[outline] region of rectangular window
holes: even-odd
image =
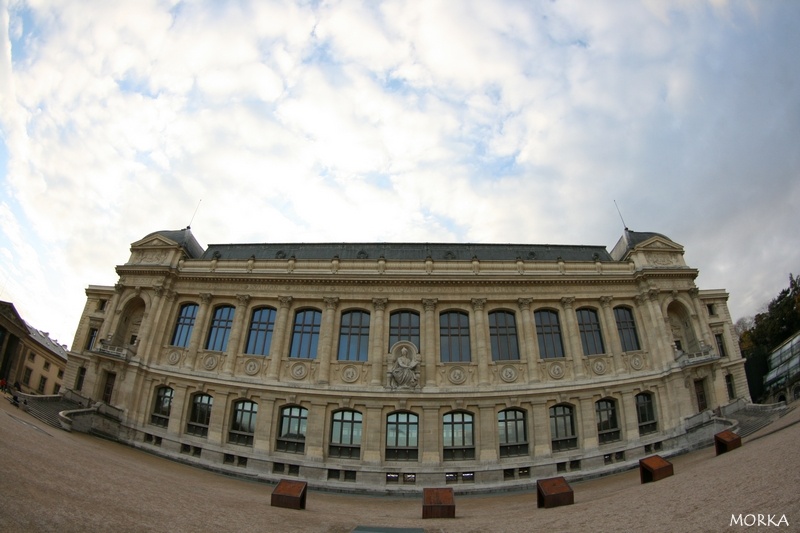
[[[542,359],[553,358],[560,358],[564,357],[564,353],[560,331],[560,326],[558,314],[554,311],[550,310],[539,310],[534,313],[540,356]]]
[[[102,396],[102,401],[107,404],[110,404],[113,392],[115,382],[116,374],[112,372],[107,372]]]
[[[717,346],[718,352],[720,357],[726,357],[727,355],[726,353],[724,339],[723,334],[715,334],[715,339]]]
[[[636,396],[636,405],[639,429],[640,436],[657,431],[657,424],[652,394],[648,393],[641,393]]]
[[[44,394],[47,381],[47,377],[41,376],[39,382],[38,389],[37,387],[37,392],[40,394]]]
[[[75,385],[75,391],[81,391],[83,386],[84,381],[86,372],[86,367],[79,367],[76,378]]]
[[[414,461],[418,460],[418,415],[406,412],[395,413],[389,414],[387,418],[386,435],[386,461]]]
[[[440,315],[440,349],[442,362],[467,362],[471,361],[470,346],[469,316],[465,313],[461,312],[445,312]]]
[[[368,358],[369,340],[370,316],[368,312],[359,311],[342,312],[339,341],[338,360],[343,361],[367,361]]]
[[[295,358],[316,359],[321,323],[321,312],[314,309],[309,309],[296,312],[290,352],[290,357]]]
[[[51,366],[50,362],[45,361],[43,365],[43,370],[48,372]]]
[[[510,360],[519,360],[519,353],[515,317],[513,313],[505,311],[497,311],[489,313],[489,326],[492,357],[493,361]]]
[[[198,310],[198,305],[192,303],[182,305],[180,311],[172,338],[171,345],[181,347],[188,347]]]
[[[36,357],[35,353],[31,351],[28,355],[28,360],[31,362],[35,362]]]
[[[30,386],[30,382],[32,374],[32,369],[28,367],[25,367],[25,368],[22,381],[25,385]]]
[[[389,348],[399,341],[404,340],[411,342],[415,345],[418,351],[420,344],[420,319],[418,313],[411,311],[397,311],[390,314]]]
[[[212,351],[218,351],[222,352],[226,351],[229,338],[232,328],[235,309],[233,306],[220,306],[215,309],[213,318],[206,345],[206,349]]]
[[[579,330],[585,356],[605,353],[597,312],[593,309],[583,308],[576,311]]]
[[[269,352],[276,319],[276,309],[269,307],[265,307],[253,310],[247,344],[246,353],[250,354],[268,356]]]
[[[614,312],[623,353],[624,352],[641,350],[636,329],[632,309],[625,307],[616,307]]]
[[[85,347],[86,350],[92,350],[94,347],[96,340],[97,340],[98,330],[97,328],[90,328]]]

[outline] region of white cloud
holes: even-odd
[[[466,2],[152,2],[14,2],[0,15],[0,130],[8,161],[1,177],[4,195],[1,279],[26,319],[64,339],[74,332],[86,284],[114,283],[113,265],[126,261],[130,243],[157,229],[185,227],[202,199],[192,225],[200,242],[277,241],[433,241],[534,242],[614,245],[621,230],[614,199],[632,229],[663,232],[686,246],[689,263],[701,269],[700,287],[727,287],[735,315],[752,314],[782,288],[800,261],[792,229],[798,227],[798,122],[800,77],[792,54],[800,45],[794,26],[800,7],[790,3],[694,2],[592,3]]]

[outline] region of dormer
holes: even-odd
[[[626,228],[624,233],[611,252],[612,258],[618,261],[633,261],[636,269],[640,270],[644,268],[687,268],[684,258],[684,247],[661,234],[650,232],[637,232],[631,231]]]
[[[181,230],[170,230],[154,232],[140,240],[131,244],[131,255],[126,265],[167,266],[175,267],[181,259],[192,259],[199,258],[205,251],[193,236],[189,227]]]

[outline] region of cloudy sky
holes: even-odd
[[[800,270],[800,1],[453,1],[94,1],[0,0],[0,300],[12,301],[26,322],[71,346],[89,284],[114,284],[114,267],[127,261],[130,244],[152,231],[190,226],[201,244],[240,242],[402,241],[585,244],[613,247],[624,228],[614,201],[631,230],[662,232],[686,247],[686,262],[700,270],[699,288],[726,288],[734,320],[760,311]]]

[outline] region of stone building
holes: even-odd
[[[738,398],[750,402],[743,365],[723,290],[699,290],[694,283],[699,271],[684,264],[683,247],[661,234],[626,231],[610,253],[602,246],[506,244],[308,243],[200,245],[188,229],[155,232],[132,244],[130,260],[117,268],[116,286],[88,286],[86,307],[78,325],[65,381],[75,395],[116,408],[118,423],[104,431],[131,445],[209,468],[271,480],[292,475],[315,486],[398,492],[449,483],[464,491],[501,486],[523,486],[560,472],[573,477],[612,470],[652,452],[671,454],[708,442],[715,423],[714,412]]]
[[[49,334],[36,329],[27,324],[20,316],[11,302],[0,301],[0,378],[6,381],[10,390],[18,383],[21,393],[40,395],[56,395],[60,392],[67,363],[67,347],[50,338]]]

